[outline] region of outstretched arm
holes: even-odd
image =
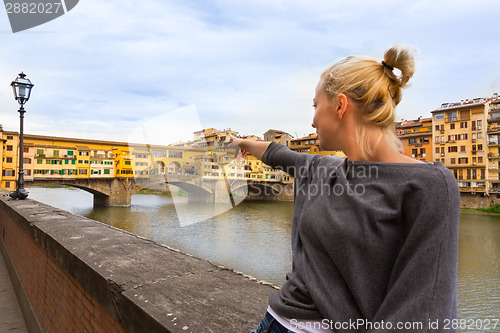
[[[264,153],[269,146],[271,142],[265,141],[258,141],[248,140],[237,138],[233,136],[230,136],[232,145],[237,146],[242,150],[243,156],[249,153],[254,156],[261,160]]]

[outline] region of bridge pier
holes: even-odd
[[[110,184],[110,195],[98,195],[94,194],[94,206],[98,205],[102,206],[125,207],[131,207],[131,198],[132,194],[136,192],[136,187],[135,180],[130,178],[113,178]]]

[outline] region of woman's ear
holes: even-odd
[[[349,102],[347,97],[345,94],[341,93],[340,92],[337,96],[337,106],[335,111],[337,112],[339,119],[342,119],[347,109],[348,103]]]

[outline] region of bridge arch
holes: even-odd
[[[166,171],[166,167],[164,162],[162,161],[156,161],[155,166],[156,172],[159,174],[164,174]]]
[[[212,202],[213,198],[212,192],[197,185],[189,183],[177,181],[167,181],[166,184],[176,186],[181,189],[188,193],[188,202]]]
[[[176,161],[173,161],[168,165],[167,172],[170,173],[178,174],[183,172],[183,169],[180,163]]]

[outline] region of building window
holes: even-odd
[[[466,150],[466,146],[461,146],[460,149],[461,152],[465,152]]]
[[[455,125],[456,124],[452,123],[450,125],[450,130],[451,130],[455,129]]]
[[[451,121],[456,121],[457,119],[457,113],[455,112],[451,112],[447,114],[448,118],[449,123]]]
[[[79,156],[89,156],[89,152],[87,151],[80,151],[79,154]]]
[[[29,153],[29,147],[23,147],[23,152],[25,153]]]
[[[7,163],[12,163],[12,157],[7,157],[6,160]]]
[[[23,158],[23,164],[31,164],[31,159],[27,158]]]
[[[8,180],[6,183],[5,181],[5,186],[6,188],[10,188],[10,183]]]
[[[448,148],[448,152],[456,152],[458,151],[457,146],[449,146]]]
[[[483,147],[482,144],[478,144],[477,147],[478,151],[482,151]]]
[[[444,119],[444,113],[440,113],[442,114],[436,114],[434,117],[434,119]]]
[[[13,151],[13,146],[11,145],[7,145],[6,148],[7,151]]]
[[[482,129],[482,120],[477,120],[477,129],[478,131]]]
[[[455,158],[451,158],[450,160],[450,164],[455,164]]]
[[[477,138],[479,139],[482,138],[482,132],[478,132],[477,134]]]
[[[125,161],[125,165],[131,165],[131,161]]]
[[[43,160],[41,159],[37,159],[37,164],[42,164],[43,162]]]
[[[13,136],[7,136],[7,140],[12,140],[13,138]]]
[[[483,163],[483,158],[484,157],[480,156],[478,158],[478,163],[481,163],[479,164]]]
[[[182,158],[182,152],[174,151],[169,151],[168,153],[168,157],[171,158]]]
[[[68,156],[73,156],[74,155],[74,151],[70,150],[68,150],[67,153]]]
[[[42,149],[37,149],[37,154],[40,155],[44,155],[44,150]]]
[[[53,157],[59,157],[59,150],[53,150]]]
[[[485,169],[481,169],[481,178],[479,179],[485,179]]]
[[[110,174],[110,169],[104,169],[104,174]]]
[[[467,128],[467,122],[460,122],[460,128]]]

